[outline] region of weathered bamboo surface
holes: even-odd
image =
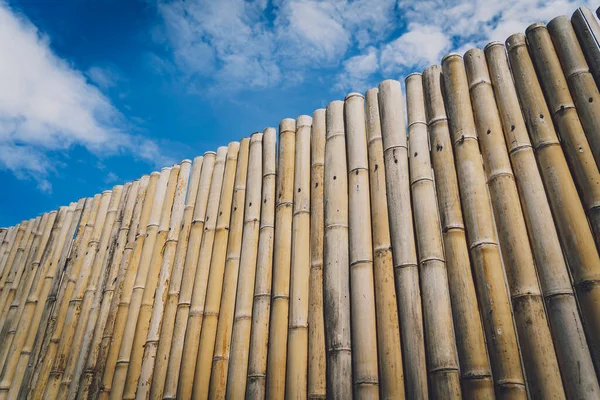
[[[0,399],[350,399],[355,398],[600,399],[600,24],[591,11],[581,7],[570,18],[560,16],[485,47],[443,57],[440,64],[407,76],[404,92],[400,81],[387,80],[361,94],[352,93],[309,115],[282,119],[278,130],[271,128],[161,170],[0,231]]]

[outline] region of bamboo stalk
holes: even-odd
[[[217,330],[223,325],[218,323],[224,318],[231,320],[233,312],[232,308],[235,300],[242,242],[242,233],[244,217],[244,209],[249,153],[249,138],[243,138],[240,142],[232,198],[231,202],[222,201],[217,222],[216,232],[207,290],[202,327],[195,370],[193,393],[193,398],[208,399],[211,382],[211,377],[213,357],[223,357],[225,342],[224,333]],[[225,398],[225,392],[210,392],[211,398]],[[225,314],[221,314],[221,306],[225,307]],[[218,333],[219,344],[216,343]]]
[[[324,197],[325,201],[324,212],[323,294],[324,304],[325,334],[327,350],[327,363],[326,382],[328,395],[335,399],[352,399],[352,354],[350,302],[350,270],[348,248],[349,244],[348,233],[348,194],[346,147],[343,113],[344,102],[334,101],[328,104],[326,111],[326,133],[324,179]]]
[[[590,68],[590,71],[594,77],[596,84],[600,84],[600,47],[599,43],[600,37],[600,25],[591,10],[586,7],[579,7],[572,15],[571,20],[574,29],[581,45]]]
[[[394,282],[394,268],[391,249],[383,149],[377,87],[366,91],[366,118],[370,189],[371,215],[372,224],[374,277],[379,371],[379,381],[381,397],[385,399],[404,398],[404,381],[397,301]]]
[[[310,204],[311,132],[312,118],[303,114],[296,119],[295,155],[293,199],[291,258],[289,294],[289,312],[285,391],[285,398],[307,399],[308,367],[308,320],[309,298],[310,250]]]
[[[203,158],[199,181],[196,185],[196,193],[189,192],[186,202],[187,206],[184,216],[184,221],[190,221],[189,234],[181,254],[176,255],[176,260],[173,271],[163,318],[163,325],[160,335],[150,395],[153,400],[162,398],[166,382],[167,368],[172,366],[169,353],[174,345],[178,349],[182,348],[191,297],[198,258],[199,250],[203,232],[208,200],[215,164],[215,152],[206,152]],[[186,313],[180,311],[178,305],[181,298],[180,293],[188,300],[187,305],[182,308]],[[179,368],[180,364],[181,352],[178,352],[176,367]],[[171,393],[175,396],[177,385],[176,378]],[[177,337],[179,331],[180,343],[173,343],[173,338]],[[176,321],[176,314],[180,315],[181,320]],[[194,185],[192,180],[190,184],[190,191]],[[224,162],[225,152],[221,163]],[[178,332],[175,328],[181,328]]]
[[[344,107],[347,152],[348,198],[350,285],[352,340],[354,392],[358,398],[379,398],[379,386],[376,323],[374,280],[373,275],[373,249],[371,229],[371,212],[368,163],[364,96],[356,92],[346,95]]]
[[[213,363],[210,392],[218,394],[229,399],[244,397],[250,335],[250,327],[252,315],[253,294],[256,275],[256,265],[259,241],[259,231],[261,223],[261,207],[263,160],[263,132],[256,132],[250,137],[246,200],[244,206],[244,224],[237,293],[232,302],[235,302],[231,317],[224,319],[223,326],[219,323],[220,336],[224,339],[217,338]],[[226,312],[222,309],[221,316]]]
[[[194,220],[191,230],[185,265],[184,276],[179,297],[173,335],[171,343],[167,373],[164,388],[163,399],[177,399],[178,382],[184,377],[188,380],[193,380],[195,361],[187,371],[182,368],[182,358],[190,353],[184,353],[184,349],[187,331],[191,332],[188,328],[188,322],[192,309],[193,304],[196,312],[197,303],[204,300],[205,291],[200,292],[200,288],[206,288],[199,282],[206,282],[214,240],[214,234],[223,182],[224,171],[228,148],[223,146],[218,148],[212,173],[207,202],[205,208],[199,207],[201,198],[199,194],[194,213]],[[193,334],[201,335],[197,327]],[[198,280],[198,286],[194,285]]]
[[[514,79],[526,124],[530,135],[548,198],[553,214],[567,263],[571,271],[574,286],[579,302],[583,324],[597,372],[600,367],[600,344],[594,339],[600,337],[600,264],[600,260],[590,228],[586,221],[584,209],[579,197],[558,138],[552,125],[543,118],[550,113],[547,106],[530,57],[525,44],[525,35],[517,34],[508,38],[506,44]]]
[[[22,240],[28,227],[33,220],[33,219],[28,221],[24,220],[19,225],[11,246],[9,251],[4,261],[3,269],[2,274],[0,277],[0,295],[1,297],[7,278],[10,273],[13,262]]]
[[[9,229],[3,240],[2,244],[0,248],[0,280],[4,276],[7,259],[11,250],[17,234],[20,229],[21,224],[17,224]]]
[[[422,74],[411,74],[406,79],[407,110],[408,122],[410,181],[418,251],[419,273],[421,281],[425,338],[431,394],[435,398],[461,398],[459,363],[455,339],[446,266],[442,240],[433,173],[429,152],[429,142],[427,128]]]
[[[561,251],[559,239],[541,178],[516,93],[503,44],[494,41],[486,46],[485,53],[505,137],[513,167],[535,259],[555,347],[566,395],[573,398],[597,397],[599,389],[584,332],[571,285],[565,260]]]
[[[24,224],[24,229],[22,234],[17,236],[19,240],[11,250],[6,266],[7,270],[6,274],[0,279],[0,310],[4,310],[4,309],[10,288],[18,275],[19,278],[22,271],[20,268],[20,260],[36,227],[39,223],[39,217],[31,219]]]
[[[274,128],[266,128],[263,132],[263,177],[262,181],[263,187],[263,200],[261,210],[261,224],[259,236],[259,245],[256,265],[257,267],[253,298],[251,328],[247,332],[249,339],[249,345],[247,363],[247,377],[240,372],[242,381],[239,386],[232,387],[228,385],[228,394],[236,387],[238,393],[243,394],[250,399],[264,399],[264,379],[266,370],[268,341],[273,259],[276,197],[276,132]],[[232,399],[240,398],[232,394],[228,395]],[[240,368],[246,368],[243,362]]]
[[[426,358],[425,354],[421,299],[411,206],[406,131],[402,107],[403,101],[399,81],[388,80],[380,83],[378,93],[384,151],[384,157],[391,237],[398,301],[404,367],[406,396],[410,398],[428,398]]]

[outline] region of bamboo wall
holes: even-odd
[[[536,24],[502,42],[444,57],[440,63],[405,78],[406,104],[400,82],[387,80],[363,94],[352,93],[307,116],[282,120],[277,131],[272,127],[202,155],[0,231],[0,399],[30,399],[321,398],[465,398],[600,399],[600,92],[600,26],[590,10],[578,9],[573,16]]]

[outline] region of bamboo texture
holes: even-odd
[[[596,84],[600,84],[600,47],[599,43],[600,37],[600,25],[591,10],[586,7],[580,7],[572,14],[571,21],[590,67],[590,71],[594,77]]]

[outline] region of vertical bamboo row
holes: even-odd
[[[240,142],[236,161],[231,158],[231,169],[235,169],[235,175],[232,196],[229,195],[228,186],[224,186],[223,194],[228,194],[220,206],[208,283],[201,334],[198,350],[198,356],[196,361],[193,392],[193,399],[208,399],[209,393],[213,359],[215,352],[215,344],[218,332],[218,324],[221,319],[221,306],[234,303],[237,285],[240,257],[246,188],[249,152],[249,138],[243,138]],[[211,393],[211,398],[224,398],[226,393]],[[232,313],[227,310],[224,318],[231,318]],[[219,337],[221,344],[225,337]]]
[[[20,229],[21,225],[22,224],[18,224],[8,229],[8,231],[4,237],[2,244],[0,248],[0,277],[1,279],[4,275],[6,263],[8,256],[11,250],[17,234]]]
[[[296,119],[295,154],[292,229],[290,283],[289,296],[289,313],[286,367],[285,397],[291,399],[306,399],[308,385],[308,321],[309,299],[310,249],[310,202],[311,134],[312,118],[303,114]]]
[[[323,265],[323,292],[325,327],[327,352],[327,384],[328,395],[335,399],[353,399],[351,322],[350,309],[350,270],[348,248],[349,244],[348,231],[348,195],[346,144],[343,114],[344,102],[334,101],[328,104],[326,111],[326,132],[324,182],[324,242]]]
[[[1,296],[7,279],[12,267],[14,259],[21,243],[23,237],[28,227],[33,221],[33,219],[28,221],[24,220],[19,225],[11,246],[9,251],[5,258],[4,263],[2,274],[0,277],[0,296]]]
[[[494,224],[479,147],[468,90],[467,80],[462,59],[458,54],[450,54],[443,59],[443,71],[446,100],[456,164],[457,174],[462,203],[465,214],[471,256],[473,260],[480,304],[484,318],[488,348],[496,386],[496,395],[501,398],[526,398],[526,390],[520,360],[517,338],[513,321],[501,256],[494,228]]]
[[[418,251],[419,269],[422,293],[424,326],[431,394],[435,398],[461,398],[459,364],[454,332],[448,282],[436,196],[430,157],[422,79],[421,74],[411,74],[406,79],[407,111],[408,123],[410,180]]]
[[[378,94],[384,151],[384,158],[392,250],[394,263],[397,299],[398,303],[402,344],[402,351],[404,359],[405,389],[407,398],[428,398],[427,374],[421,299],[410,194],[408,151],[401,88],[399,81],[387,80],[379,84]]]
[[[19,238],[20,240],[12,250],[7,261],[7,271],[0,281],[0,311],[4,311],[10,289],[15,280],[19,280],[21,271],[20,267],[20,261],[25,250],[40,221],[40,216],[29,220],[25,225],[23,233]]]
[[[275,221],[275,209],[278,202],[276,196],[276,176],[276,132],[274,128],[266,128],[263,133],[263,188],[261,212],[261,224],[259,236],[259,246],[257,258],[257,268],[254,288],[251,327],[248,331],[249,341],[249,346],[247,358],[247,378],[243,376],[243,381],[234,391],[242,394],[245,386],[245,396],[250,399],[264,399],[264,380],[266,371],[271,294]],[[228,383],[228,398],[233,399],[239,398],[233,395],[233,388]],[[245,368],[245,363],[240,367]]]
[[[514,171],[539,277],[545,302],[563,382],[567,396],[581,398],[598,396],[599,389],[573,291],[552,215],[530,141],[516,93],[503,44],[496,42],[486,45],[485,53],[505,138]]]
[[[600,25],[591,10],[586,7],[580,7],[572,15],[571,20],[574,29],[584,52],[592,74],[597,84],[600,84],[600,47],[599,43],[600,37]]]
[[[344,107],[347,153],[349,244],[351,316],[354,392],[358,398],[379,398],[379,385],[374,281],[373,274],[373,250],[371,228],[371,213],[366,128],[364,97],[356,92],[346,95]]]

